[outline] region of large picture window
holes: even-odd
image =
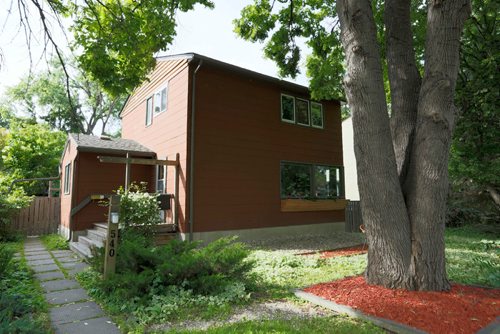
[[[343,197],[343,184],[341,167],[308,164],[281,162],[281,199],[291,198],[302,199],[330,199]]]
[[[295,123],[295,98],[292,96],[282,94],[281,97],[281,117],[282,121],[293,123]]]
[[[64,185],[64,194],[70,194],[70,189],[71,171],[71,163],[69,163],[65,166]]]

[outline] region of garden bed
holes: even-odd
[[[366,314],[390,320],[423,330],[430,333],[450,333],[465,334],[474,333],[487,326],[499,316],[500,294],[500,289],[492,289],[453,284],[450,292],[432,292],[397,290],[388,289],[378,286],[367,285],[362,276],[351,277],[328,283],[323,283],[307,287],[304,291],[332,301],[361,311]]]
[[[356,246],[348,247],[331,250],[327,250],[318,252],[310,252],[298,254],[301,255],[314,255],[319,254],[321,258],[328,258],[345,256],[349,256],[363,254],[367,253],[367,245],[358,245]]]

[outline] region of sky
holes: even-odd
[[[277,67],[273,62],[263,57],[263,44],[247,42],[237,37],[233,30],[232,20],[239,17],[240,10],[251,0],[215,0],[215,9],[211,10],[198,5],[195,10],[190,12],[177,14],[177,35],[173,43],[166,52],[162,52],[161,55],[194,52],[222,61],[269,75],[277,77]],[[0,0],[8,6],[0,6],[0,47],[3,57],[0,72],[0,95],[5,92],[6,87],[15,85],[21,78],[29,73],[30,69],[35,72],[46,68],[46,62],[43,56],[43,39],[39,20],[36,12],[32,9],[32,24],[34,36],[31,46],[31,62],[23,29],[19,25],[19,16],[16,8],[17,0]],[[67,45],[66,39],[60,28],[55,25],[51,31],[60,45]],[[295,79],[286,79],[306,86],[309,82],[303,73]]]

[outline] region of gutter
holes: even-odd
[[[194,161],[195,135],[194,137],[195,129],[195,119],[196,95],[195,97],[196,89],[196,75],[203,63],[203,59],[201,59],[193,73],[192,80],[192,86],[191,117],[190,140],[190,158],[189,187],[189,241],[193,241],[194,221],[194,198],[193,194],[194,184]]]

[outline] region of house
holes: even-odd
[[[173,206],[178,209],[176,217],[171,214],[165,214],[165,222],[174,225],[179,238],[209,241],[225,235],[237,234],[244,240],[307,233],[333,233],[344,230],[344,210],[345,206],[340,101],[312,101],[308,88],[251,71],[196,54],[192,53],[158,58],[157,65],[147,81],[137,88],[127,101],[121,113],[123,139],[109,141],[98,139],[86,146],[76,140],[73,134],[68,141],[74,146],[67,148],[63,156],[63,165],[80,156],[80,160],[87,160],[85,166],[78,162],[73,162],[77,170],[70,178],[63,167],[63,183],[66,188],[66,178],[74,180],[67,186],[78,193],[76,200],[70,201],[71,193],[63,196],[62,217],[72,211],[81,199],[93,193],[108,193],[124,183],[124,165],[100,163],[96,155],[123,156],[127,154],[162,160],[174,160],[179,156],[176,182],[176,169],[163,166],[131,165],[132,180],[150,180],[151,190],[178,195]],[[71,226],[74,231],[82,231],[88,228],[94,216],[85,218],[85,209],[76,214]],[[116,151],[104,144],[116,143]],[[104,146],[111,150],[104,152],[99,149]],[[67,219],[62,225],[69,226]]]

